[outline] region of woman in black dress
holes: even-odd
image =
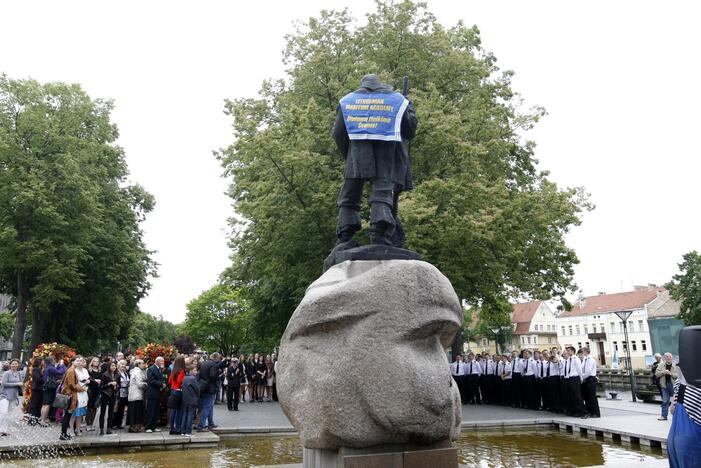
[[[43,366],[43,358],[37,356],[32,363],[32,374],[31,397],[29,405],[29,414],[36,418],[41,418],[41,409],[43,401],[43,389],[44,385]]]
[[[88,411],[86,419],[86,431],[95,431],[94,423],[95,418],[100,401],[100,386],[102,378],[102,373],[100,370],[100,363],[99,358],[95,357],[89,361],[88,371],[90,379],[88,386]]]
[[[111,429],[116,397],[118,392],[118,383],[115,377],[117,370],[117,363],[111,362],[107,371],[102,376],[102,380],[100,386],[101,393],[100,398],[100,415],[99,419],[100,427],[100,436],[104,435],[105,420],[105,416],[107,416],[107,428],[106,432],[108,435],[112,433]]]
[[[255,385],[256,366],[252,355],[249,355],[245,366],[247,382],[248,386],[249,402],[253,402],[256,400]]]
[[[257,402],[264,402],[263,398],[266,385],[266,376],[267,368],[262,356],[257,359],[256,366],[256,376],[257,398]]]

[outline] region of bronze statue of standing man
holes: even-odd
[[[338,199],[339,215],[337,230],[338,241],[337,246],[351,248],[357,245],[352,237],[361,229],[360,209],[363,186],[367,181],[372,185],[369,198],[370,210],[370,238],[372,244],[402,247],[404,236],[397,216],[396,205],[399,192],[412,189],[410,161],[406,143],[415,136],[417,124],[414,106],[406,97],[381,81],[375,74],[369,74],[362,78],[359,89],[343,97],[340,101],[333,130],[334,139],[345,160],[344,183]]]

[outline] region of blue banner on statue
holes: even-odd
[[[340,101],[341,109],[349,139],[358,140],[401,141],[401,120],[409,101],[401,94],[396,92],[388,93],[361,93],[353,92],[343,97]]]

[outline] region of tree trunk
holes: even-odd
[[[42,342],[46,320],[44,314],[41,314],[35,304],[31,304],[32,320],[32,329],[31,342],[29,350],[32,351]]]
[[[51,314],[50,322],[50,326],[48,328],[47,332],[43,335],[44,342],[58,342],[58,336],[59,332],[58,328],[59,324],[58,318],[60,313],[54,310]]]
[[[21,358],[22,346],[27,323],[27,317],[28,289],[24,278],[20,271],[17,274],[17,303],[16,320],[13,338],[12,358]]]
[[[454,361],[455,360],[455,356],[458,354],[462,355],[463,353],[462,344],[463,346],[463,341],[462,330],[460,330],[456,335],[454,340],[451,346],[452,360]]]

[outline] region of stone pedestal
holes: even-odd
[[[418,260],[344,261],[331,267],[308,288],[305,296],[291,318],[281,342],[277,371],[278,397],[283,410],[298,432],[305,451],[305,467],[334,468],[355,466],[352,457],[364,457],[365,466],[375,466],[369,456],[402,461],[400,466],[457,467],[457,453],[453,465],[438,464],[450,451],[450,441],[456,439],[460,431],[461,405],[458,390],[451,376],[445,352],[462,324],[462,308],[450,282],[432,265]],[[433,457],[437,461],[424,466],[411,463]]]
[[[304,461],[301,468],[423,468],[427,467],[436,468],[456,468],[458,464],[458,458],[457,449],[452,447],[450,441],[440,444],[435,444],[440,448],[429,448],[421,446],[379,446],[363,449],[354,449],[342,448],[337,452],[326,450],[303,448]]]

